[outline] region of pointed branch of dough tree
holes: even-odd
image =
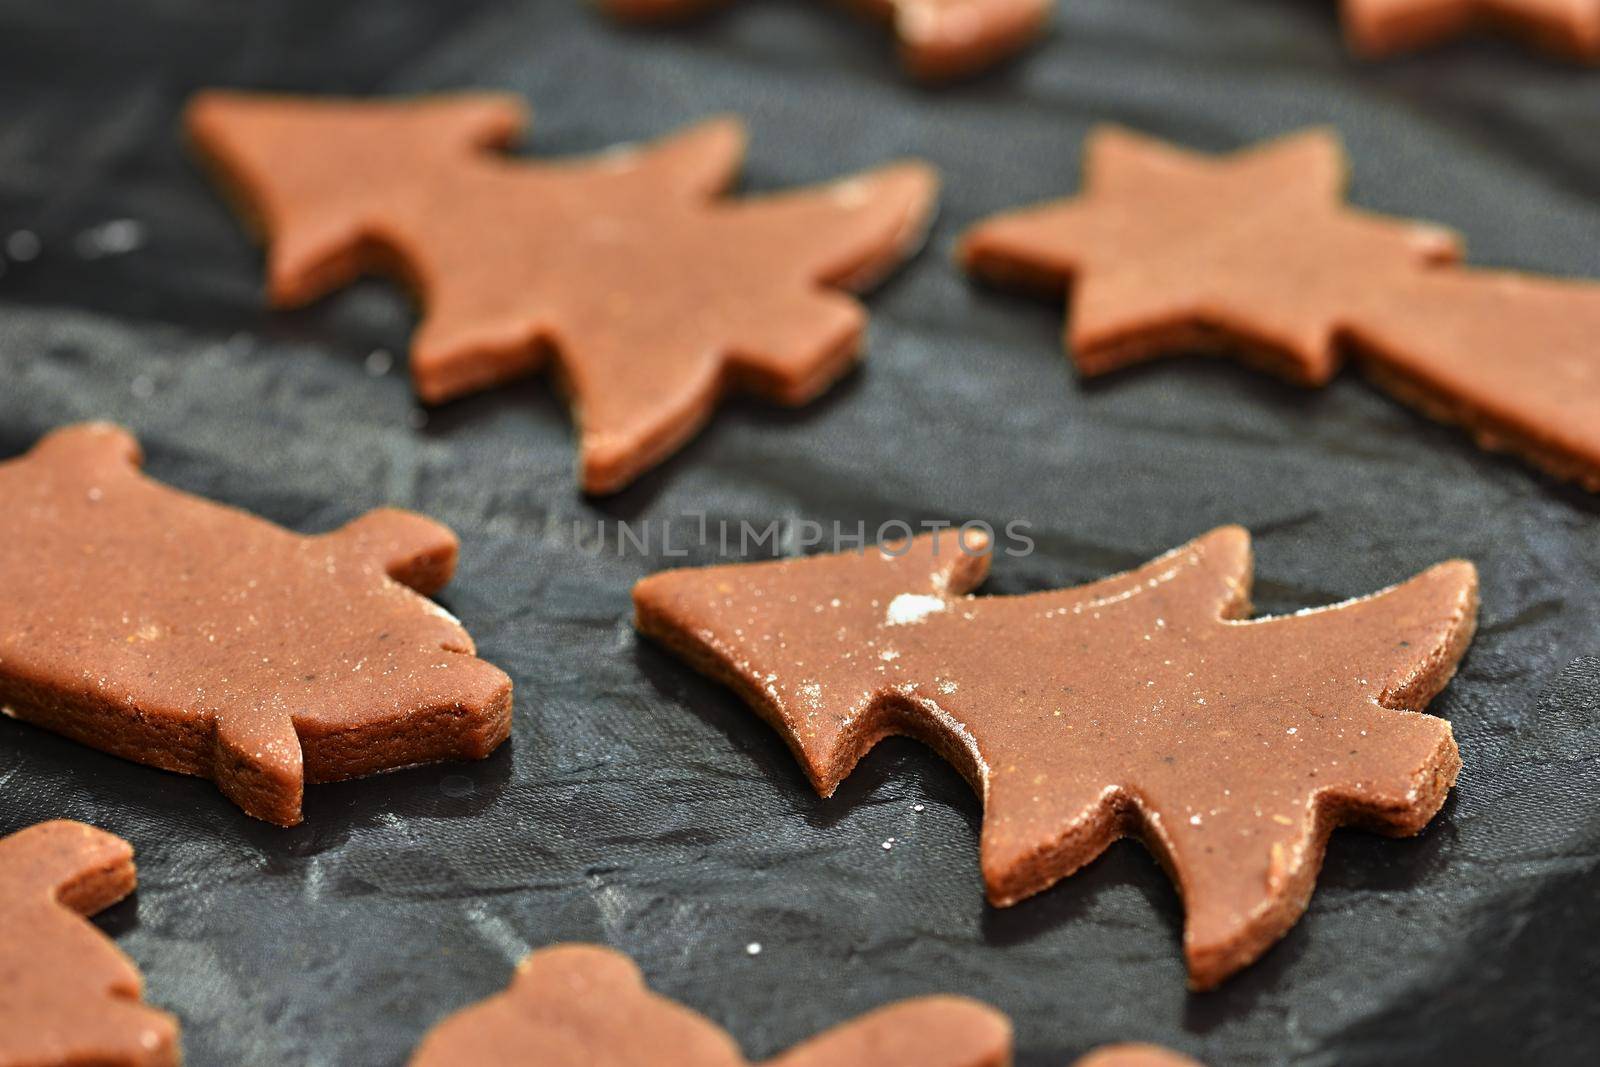
[[[0,996],[0,1064],[15,1065],[95,1063],[111,1067],[176,1067],[180,1059],[177,1020],[142,1003],[142,982],[135,965],[85,919],[117,903],[134,891],[136,879],[132,848],[120,838],[79,822],[55,821],[35,825],[0,840],[0,972],[6,981]]]
[[[1477,27],[1506,30],[1550,51],[1589,63],[1600,62],[1600,4],[1590,0],[1341,0],[1346,35],[1355,51],[1374,57],[1409,50]]]
[[[165,769],[210,778],[248,814],[285,826],[300,822],[304,783],[349,778],[436,760],[486,757],[509,733],[511,686],[504,673],[475,657],[472,640],[456,620],[412,590],[434,590],[450,578],[456,554],[455,536],[432,520],[390,509],[367,514],[331,535],[300,536],[242,512],[182,493],[140,476],[138,445],[116,426],[88,425],[57,430],[20,459],[0,464],[0,496],[17,505],[0,512],[0,537],[9,547],[0,564],[0,701],[13,715],[119,756]]]
[[[637,965],[619,953],[595,946],[563,945],[536,952],[523,960],[509,989],[442,1021],[424,1039],[411,1060],[411,1067],[517,1067],[534,1055],[543,1067],[581,1067],[590,1063],[649,1064],[653,1067],[750,1067],[732,1037],[705,1017],[647,989]],[[954,997],[926,997],[894,1004],[844,1024],[768,1062],[771,1067],[1000,1067],[1010,1062],[1011,1028],[1002,1015],[976,1002]]]
[[[415,389],[426,402],[439,402],[539,370],[553,360],[581,424],[581,479],[588,492],[615,492],[676,449],[707,420],[726,386],[740,387],[788,405],[811,401],[855,362],[864,332],[865,312],[836,288],[860,289],[878,280],[920,245],[936,196],[936,176],[923,164],[905,163],[809,190],[734,201],[716,199],[736,174],[745,143],[735,120],[714,120],[649,146],[617,149],[589,159],[552,164],[517,161],[479,151],[507,140],[520,124],[520,112],[501,96],[393,103],[306,101],[212,93],[197,97],[188,114],[194,141],[264,224],[273,247],[271,291],[279,304],[309,300],[373,268],[401,274],[425,306],[410,358]]]
[[[946,81],[973,75],[1014,55],[1043,33],[1052,10],[1051,0],[847,0],[850,5],[868,17],[888,24],[896,35],[903,64],[912,75],[929,82]],[[680,20],[721,6],[727,0],[597,0],[599,5],[618,18],[641,22]]]
[[[304,751],[291,713],[269,703],[219,711],[213,716],[214,756],[204,772],[231,802],[253,817],[284,826],[296,825],[301,821],[305,780]]]
[[[390,578],[424,596],[435,595],[452,579],[459,553],[459,541],[449,528],[425,516],[395,508],[382,508],[367,512],[325,538],[353,563],[368,563],[378,567]]]
[[[1250,548],[1244,531],[1226,527],[1126,574],[1076,588],[1019,597],[967,596],[984,574],[984,560],[964,554],[952,538],[919,538],[892,555],[877,551],[773,563],[666,572],[644,580],[634,589],[638,628],[736,690],[786,739],[819,792],[827,796],[882,736],[904,733],[930,744],[966,776],[985,802],[981,865],[991,902],[1004,907],[1053,885],[1125,835],[1139,835],[1172,871],[1186,904],[1185,947],[1193,984],[1208,988],[1262,954],[1305,910],[1328,833],[1345,822],[1398,834],[1418,832],[1439,808],[1460,764],[1447,722],[1417,713],[1448,680],[1470,640],[1476,615],[1476,577],[1470,563],[1446,563],[1376,596],[1294,616],[1247,622]]]
[[[1513,451],[1551,473],[1600,492],[1600,301],[1600,285],[1476,271],[1456,266],[1460,242],[1436,227],[1366,215],[1342,204],[1343,156],[1334,137],[1318,130],[1230,156],[1210,158],[1119,131],[1101,131],[1088,144],[1085,189],[1077,198],[1000,215],[977,225],[963,239],[960,257],[970,271],[998,282],[1055,292],[1074,287],[1067,345],[1083,374],[1100,374],[1153,356],[1196,351],[1224,351],[1297,383],[1324,384],[1353,349],[1377,383],[1437,419],[1464,424],[1484,447]]]
[[[427,195],[425,190],[477,151],[511,145],[527,124],[528,111],[516,96],[494,93],[459,93],[394,102],[361,103],[215,90],[199,93],[186,109],[186,131],[194,147],[268,247],[268,298],[273,307],[300,307],[352,282],[365,272],[406,267],[394,261],[398,236],[389,229],[387,209],[395,199]],[[319,145],[339,145],[338,152],[319,152]]]

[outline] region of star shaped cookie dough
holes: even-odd
[[[1461,242],[1439,226],[1369,214],[1342,203],[1346,164],[1336,136],[1316,129],[1223,157],[1207,156],[1115,128],[1096,131],[1088,140],[1085,182],[1080,196],[994,216],[966,233],[958,256],[971,273],[1002,284],[1060,294],[1070,286],[1073,310],[1065,342],[1081,372],[1092,376],[1163,354],[1220,351],[1300,384],[1323,385],[1352,357],[1378,385],[1432,417],[1465,426],[1483,448],[1516,453],[1556,476],[1600,489],[1600,284],[1460,267]]]

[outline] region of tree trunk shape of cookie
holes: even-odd
[[[1297,920],[1307,904],[1330,830],[1351,823],[1397,835],[1417,833],[1441,806],[1460,764],[1448,722],[1419,712],[1451,677],[1475,627],[1477,578],[1470,563],[1447,562],[1381,594],[1291,616],[1246,621],[1252,565],[1247,533],[1225,527],[1132,572],[1078,588],[1014,597],[968,597],[987,571],[987,556],[966,554],[952,538],[918,538],[897,557],[880,552],[661,573],[636,585],[637,626],[737,691],[786,738],[819,793],[828,797],[878,739],[900,733],[925,741],[963,772],[984,801],[981,866],[991,902],[1004,907],[1041,891],[1088,863],[1121,835],[1139,835],[1172,873],[1186,907],[1185,950],[1194,987],[1210,988],[1260,955]]]
[[[458,544],[449,530],[423,517],[398,510],[376,510],[325,536],[301,536],[240,511],[179,492],[141,476],[139,446],[125,431],[105,424],[56,430],[23,457],[0,465],[0,543],[0,589],[0,703],[6,713],[131,760],[212,780],[248,814],[283,826],[300,822],[303,783],[334,781],[437,760],[485,757],[509,735],[512,686],[502,671],[474,657],[474,645],[458,621],[420,595],[437,591],[453,573]]]
[[[1600,0],[1341,0],[1346,31],[1354,49],[1368,55],[1383,55],[1420,46],[1476,27],[1503,28],[1549,50],[1583,61],[1600,62]]]
[[[444,1019],[423,1040],[409,1063],[412,1067],[751,1067],[731,1036],[705,1017],[647,989],[637,966],[624,955],[605,948],[573,944],[541,950],[523,960],[508,990]],[[890,1005],[848,1022],[765,1062],[766,1067],[1007,1067],[1011,1062],[1011,1026],[1004,1016],[980,1003],[955,996],[930,996]],[[1079,1067],[1200,1067],[1192,1061],[1151,1045],[1111,1046],[1079,1061]]]
[[[1052,0],[845,0],[850,5],[868,17],[890,24],[896,37],[904,66],[916,77],[929,81],[943,81],[972,75],[1014,55],[1042,33],[1053,8]],[[679,20],[722,5],[725,0],[597,0],[598,4],[617,17],[638,21]]]
[[[1117,129],[1098,130],[1089,143],[1084,192],[1076,198],[993,217],[966,234],[959,255],[969,270],[997,282],[1057,292],[1074,287],[1067,344],[1080,371],[1092,376],[1161,354],[1219,348],[1298,384],[1324,385],[1350,353],[1377,384],[1434,418],[1465,425],[1484,448],[1515,452],[1552,474],[1600,492],[1600,285],[1455,267],[1460,244],[1444,229],[1360,213],[1341,203],[1346,167],[1337,138],[1315,130],[1223,159],[1201,156]]]
[[[412,380],[424,401],[439,402],[531,373],[553,359],[579,422],[581,482],[593,494],[618,490],[681,446],[707,420],[724,389],[739,387],[788,406],[805,404],[824,392],[857,358],[866,322],[861,304],[833,287],[864,288],[877,281],[920,243],[935,197],[936,177],[926,165],[906,162],[809,190],[727,201],[715,198],[735,177],[743,151],[743,128],[732,118],[712,121],[650,146],[620,148],[590,160],[549,165],[516,161],[484,150],[510,141],[525,121],[517,101],[490,94],[387,103],[301,100],[209,92],[193,101],[187,117],[193,139],[270,238],[269,295],[277,307],[306,303],[374,268],[399,272],[426,307],[411,353]]]
[[[141,1003],[142,981],[134,964],[85,919],[127,897],[136,886],[132,848],[122,839],[81,823],[58,821],[36,825],[0,840],[0,1067],[175,1067],[180,1060],[177,1020]]]

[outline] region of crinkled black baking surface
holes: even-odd
[[[1058,307],[971,287],[949,264],[955,235],[980,215],[1075,189],[1085,131],[1108,119],[1216,151],[1320,122],[1336,125],[1351,147],[1356,203],[1462,229],[1477,263],[1600,276],[1600,76],[1484,39],[1374,66],[1347,59],[1325,0],[1067,0],[1043,46],[990,77],[935,93],[905,83],[882,38],[810,0],[749,2],[678,31],[623,31],[574,2],[0,4],[0,233],[35,231],[43,253],[0,276],[0,455],[17,454],[54,425],[108,417],[138,432],[157,478],[311,533],[388,502],[436,515],[463,537],[462,569],[443,599],[518,687],[514,740],[490,759],[309,790],[304,826],[286,831],[245,818],[208,784],[124,763],[12,721],[0,721],[0,833],[55,816],[86,820],[128,837],[138,849],[141,890],[98,921],[144,969],[149,999],[178,1013],[192,1065],[396,1065],[439,1017],[498,990],[529,949],[573,938],[610,944],[635,956],[657,989],[706,1011],[759,1057],[889,999],[945,990],[987,999],[1015,1019],[1021,1065],[1055,1067],[1101,1041],[1152,1038],[1224,1064],[1593,1063],[1600,1054],[1600,540],[1600,500],[1537,475],[1395,405],[1350,374],[1317,393],[1287,387],[1224,361],[1172,360],[1085,386],[1061,356]],[[1259,608],[1278,612],[1366,593],[1454,555],[1482,568],[1484,625],[1458,677],[1433,708],[1453,722],[1466,765],[1446,809],[1417,840],[1336,834],[1310,912],[1281,944],[1215,994],[1185,993],[1175,892],[1140,846],[1123,842],[1080,875],[1009,911],[985,907],[975,864],[979,804],[956,774],[911,742],[885,743],[829,802],[814,797],[782,743],[732,697],[632,634],[629,585],[666,559],[591,555],[551,531],[607,519],[668,520],[704,511],[713,520],[1026,519],[1036,554],[999,562],[987,589],[1006,594],[1083,581],[1133,565],[1219,523],[1242,522],[1257,536]],[[539,380],[436,408],[419,428],[403,368],[370,376],[369,352],[404,352],[414,314],[391,285],[367,282],[299,313],[263,310],[260,257],[182,147],[177,115],[188,92],[211,85],[365,94],[491,86],[523,92],[537,110],[530,151],[558,156],[657,134],[717,111],[741,112],[753,131],[747,188],[782,188],[917,153],[944,171],[943,213],[926,252],[871,299],[870,359],[823,401],[796,413],[735,401],[681,454],[619,497],[586,501],[574,491],[569,417]],[[138,248],[108,255],[105,222],[137,222]]]

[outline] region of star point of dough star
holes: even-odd
[[[1600,0],[1343,0],[1342,7],[1347,36],[1356,51],[1376,57],[1420,46],[1476,28],[1504,28],[1554,52],[1592,63],[1600,63]]]
[[[634,593],[637,626],[702,671],[732,686],[787,740],[820,795],[829,796],[880,738],[899,733],[922,739],[964,773],[982,799],[981,868],[991,902],[1006,907],[1065,879],[1126,833],[1140,835],[1173,874],[1185,904],[1185,953],[1194,987],[1210,988],[1260,955],[1298,920],[1311,894],[1327,837],[1336,825],[1353,823],[1395,835],[1417,833],[1441,806],[1460,765],[1449,724],[1420,711],[1449,680],[1476,626],[1476,573],[1466,561],[1447,562],[1375,595],[1300,614],[1247,621],[1252,559],[1244,530],[1224,527],[1131,572],[1076,588],[1016,597],[969,596],[987,571],[987,556],[967,556],[948,538],[919,538],[897,556],[879,552],[663,572],[639,582]]]
[[[86,919],[127,897],[135,889],[136,875],[132,849],[124,840],[89,825],[62,820],[37,824],[0,839],[0,1047],[0,1067],[58,1067],[91,1063],[108,1067],[176,1067],[181,1059],[176,1019],[142,1002],[142,981],[136,966]]]
[[[820,186],[755,196],[720,198],[741,167],[745,136],[737,119],[718,118],[648,145],[620,147],[590,158],[551,163],[509,158],[487,150],[510,142],[526,115],[512,98],[489,93],[383,102],[297,99],[213,91],[198,95],[187,112],[191,138],[270,239],[270,297],[280,307],[308,302],[376,269],[400,274],[425,308],[412,348],[411,372],[419,396],[435,404],[554,366],[579,422],[581,483],[589,493],[615,492],[683,445],[710,417],[724,392],[742,389],[787,406],[811,402],[855,363],[867,320],[860,302],[843,292],[872,286],[921,245],[936,195],[937,176],[922,162],[902,162]]]
[[[1052,0],[847,0],[850,5],[868,17],[891,24],[897,38],[903,64],[912,75],[929,82],[947,81],[974,74],[1014,55],[1043,32],[1053,7]],[[723,0],[597,0],[600,6],[619,18],[640,21],[679,20],[722,5]]]
[[[0,543],[0,589],[0,706],[10,715],[132,761],[210,779],[249,815],[284,826],[301,822],[304,786],[442,760],[485,758],[510,734],[511,679],[475,655],[473,642],[459,622],[425,598],[449,580],[458,548],[452,532],[423,516],[392,509],[371,511],[329,534],[303,537],[252,515],[165,486],[140,474],[141,452],[131,434],[109,424],[84,424],[53,431],[22,457],[0,464]]]
[[[958,253],[968,271],[1000,284],[1072,293],[1067,345],[1081,373],[1094,375],[1160,355],[1214,351],[1231,355],[1298,384],[1323,385],[1348,357],[1380,388],[1431,418],[1463,426],[1483,449],[1515,453],[1553,476],[1600,490],[1600,284],[1460,265],[1460,241],[1439,226],[1367,214],[1342,204],[1343,154],[1334,135],[1316,130],[1217,158],[1118,130],[1101,130],[1088,140],[1084,190],[1078,197],[994,216],[968,231]]]

